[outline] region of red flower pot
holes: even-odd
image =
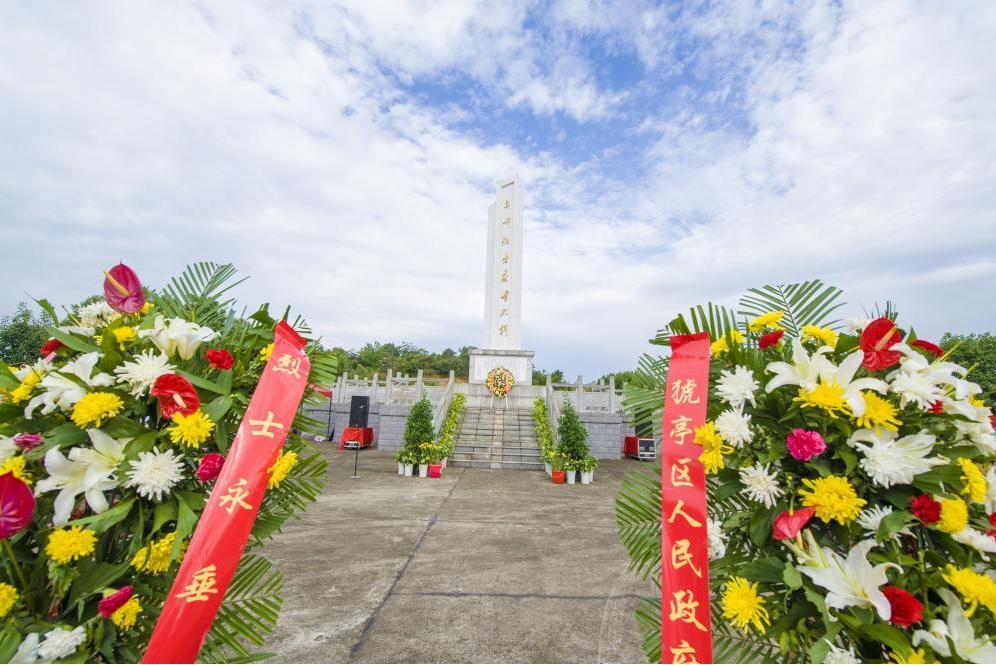
[[[564,484],[566,481],[566,471],[562,470],[553,470],[551,476],[552,482],[555,484]]]
[[[431,478],[440,478],[441,476],[443,466],[440,462],[440,464],[428,464],[428,476]]]

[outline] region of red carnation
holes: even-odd
[[[145,304],[145,298],[141,283],[136,273],[130,268],[122,263],[105,272],[105,280],[103,285],[106,302],[115,310],[123,313],[132,314],[139,312]]]
[[[214,480],[219,476],[225,461],[225,457],[217,453],[207,453],[202,457],[195,475],[202,482],[208,482]]]
[[[815,513],[815,507],[806,507],[793,511],[785,511],[775,518],[772,527],[772,537],[776,540],[785,540],[795,538],[806,525]]]
[[[996,527],[996,512],[989,514],[988,520],[991,526],[992,526]]]
[[[40,357],[47,357],[49,354],[53,353],[64,346],[61,341],[55,338],[50,338],[39,350]]]
[[[914,497],[911,501],[911,512],[925,524],[931,525],[936,523],[940,520],[941,512],[941,504],[937,501],[929,493]]]
[[[930,404],[929,411],[932,413],[939,414],[944,412],[944,405],[942,400],[938,400]]]
[[[987,535],[995,539],[996,539],[996,529],[990,529],[987,531]]]
[[[905,590],[895,586],[886,586],[881,590],[888,600],[891,607],[890,622],[904,628],[921,621],[923,617],[923,605],[918,599]]]
[[[228,350],[224,349],[219,349],[209,348],[206,352],[206,358],[211,366],[223,370],[227,370],[232,368],[234,363],[234,358]]]
[[[944,350],[942,348],[935,344],[926,340],[918,339],[910,343],[910,346],[918,348],[939,358],[944,354]]]
[[[759,339],[759,348],[764,349],[772,346],[776,346],[780,343],[781,339],[785,332],[784,330],[775,330],[761,336]]]
[[[13,473],[9,472],[0,476],[0,540],[4,540],[13,536],[28,526],[34,518],[35,500],[32,492],[25,482],[18,478]]]
[[[113,593],[103,598],[98,604],[98,611],[103,618],[109,618],[130,599],[133,594],[133,586],[126,586]]]
[[[875,320],[868,324],[860,335],[859,345],[864,354],[862,366],[873,371],[886,369],[898,363],[901,357],[901,352],[891,350],[891,347],[902,340],[902,334],[892,320],[883,317]]]
[[[178,412],[186,416],[191,415],[200,408],[200,400],[194,387],[187,379],[175,374],[165,374],[158,377],[150,392],[153,397],[158,397],[160,401],[161,416],[168,419]]]

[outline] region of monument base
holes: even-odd
[[[511,371],[515,379],[516,386],[532,385],[533,362],[534,352],[518,350],[494,350],[471,348],[469,352],[469,383],[474,384],[484,384],[489,372],[496,367],[504,367]]]

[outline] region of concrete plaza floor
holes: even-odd
[[[639,596],[653,594],[652,586],[625,572],[629,560],[616,535],[613,499],[625,474],[640,464],[629,460],[602,462],[593,485],[553,485],[543,472],[448,468],[441,480],[397,477],[393,454],[364,450],[359,455],[360,480],[351,480],[354,454],[330,451],[330,481],[318,503],[266,548],[266,553],[285,574],[285,603],[278,627],[266,648],[276,654],[274,662],[645,662],[634,614]]]

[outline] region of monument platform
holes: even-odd
[[[532,385],[533,362],[534,352],[522,350],[507,350],[470,348],[469,353],[469,383],[474,384],[484,384],[489,372],[496,367],[504,367],[512,372],[517,385]]]

